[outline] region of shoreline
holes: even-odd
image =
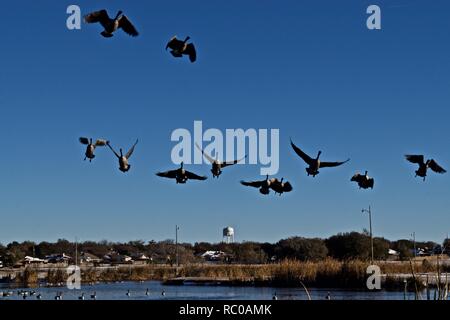
[[[307,287],[367,289],[367,278],[371,275],[367,273],[368,262],[360,261],[347,261],[326,260],[315,262],[284,261],[276,264],[248,265],[198,264],[182,265],[178,267],[167,265],[127,265],[105,266],[81,266],[81,282],[85,284],[93,283],[159,281],[166,285],[194,285],[276,287],[299,287],[303,285]],[[406,286],[408,290],[427,287],[436,287],[438,283],[437,278],[440,277],[439,285],[447,287],[450,280],[450,269],[448,265],[437,265],[414,262],[378,262],[381,272],[381,281],[383,288],[402,289]],[[25,287],[42,284],[48,286],[65,285],[67,278],[66,266],[29,266],[15,269],[0,269],[0,283],[18,284]]]

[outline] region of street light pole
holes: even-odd
[[[175,242],[176,250],[176,266],[178,269],[179,264],[178,255],[178,232],[179,228],[177,224],[176,227],[176,244]]]
[[[371,250],[371,265],[373,265],[374,259],[374,251],[373,240],[372,225],[371,210],[371,206],[369,206],[369,209],[362,209],[363,214],[364,213],[368,213],[369,217],[369,224],[370,232]]]

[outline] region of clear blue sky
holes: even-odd
[[[426,183],[413,177],[415,168],[403,159],[404,153],[425,153],[450,170],[449,127],[450,75],[450,4],[446,1],[263,1],[259,0],[199,1],[45,1],[13,1],[3,5],[0,86],[0,130],[2,153],[0,160],[0,243],[18,240],[51,241],[60,238],[87,240],[161,240],[174,237],[175,224],[180,224],[180,240],[189,242],[221,240],[221,228],[230,225],[236,227],[236,240],[275,241],[288,236],[325,237],[337,233],[368,228],[367,216],[361,213],[361,208],[373,205],[374,234],[392,239],[408,238],[414,230],[418,239],[441,241],[450,229],[450,175],[430,174]],[[239,184],[240,179],[259,178],[259,166],[241,166],[227,169],[219,180],[212,180],[207,165],[189,167],[196,173],[209,175],[207,182],[193,182],[183,186],[156,177],[155,172],[172,168],[170,133],[177,128],[192,129],[194,120],[202,120],[206,128],[280,128],[281,168],[279,176],[288,179],[296,190],[282,197],[264,196]],[[66,30],[66,7],[71,4],[79,4],[83,14],[106,7],[112,14],[122,8],[141,33],[136,39],[120,33],[108,40],[100,36],[100,25],[83,25],[81,32]],[[99,149],[93,163],[83,162],[84,147],[77,140],[79,136],[110,138],[113,145],[128,148],[138,137],[140,141],[131,160],[132,170],[124,176],[118,169],[117,161],[108,149]],[[337,169],[323,169],[315,179],[306,176],[305,165],[289,147],[290,136],[311,155],[322,149],[324,160],[343,160],[350,156],[351,162]],[[186,59],[178,60],[163,50],[167,41],[175,34],[181,37],[190,35],[198,50],[198,63],[190,64]],[[377,180],[374,191],[360,191],[349,180],[353,172],[366,170]],[[382,31],[369,31],[366,27],[366,7],[377,3],[382,9]]]

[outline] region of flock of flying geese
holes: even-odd
[[[130,36],[135,37],[140,34],[130,20],[120,10],[113,19],[108,14],[105,9],[93,12],[84,17],[85,23],[99,23],[103,28],[101,35],[106,38],[111,38],[116,31],[120,29]],[[125,173],[129,171],[131,167],[129,160],[133,153],[138,142],[138,139],[124,156],[122,148],[117,153],[108,140],[101,139],[97,139],[94,144],[93,139],[82,137],[78,140],[86,146],[85,159],[92,161],[95,157],[95,149],[98,147],[108,146],[117,158],[119,162],[119,170]],[[250,187],[258,188],[261,194],[268,195],[271,190],[280,195],[286,192],[291,192],[293,189],[292,185],[283,178],[281,180],[267,176],[265,180],[257,181],[241,181],[242,185]],[[350,159],[340,162],[328,162],[319,160],[322,152],[320,150],[315,158],[308,155],[298,147],[291,140],[291,145],[296,154],[307,164],[306,172],[308,176],[314,177],[319,174],[319,168],[337,167],[347,163]],[[171,53],[175,58],[180,58],[184,55],[188,56],[191,62],[195,62],[197,57],[195,46],[191,43],[187,43],[190,37],[186,37],[184,41],[176,38],[176,35],[166,44],[166,50],[171,49]],[[431,159],[425,161],[424,155],[406,155],[406,160],[419,166],[415,173],[425,181],[428,169],[441,174],[446,172],[435,160]],[[182,162],[180,167],[176,169],[163,172],[158,172],[156,175],[164,178],[175,179],[177,184],[184,184],[189,180],[197,180],[204,181],[208,177],[198,175],[185,169]],[[235,165],[246,158],[229,162],[222,162],[217,159],[214,159],[203,151],[197,144],[196,146],[203,155],[212,165],[211,171],[214,178],[219,178],[224,168]],[[360,189],[374,189],[374,179],[368,176],[368,170],[364,174],[356,173],[351,179],[352,182],[356,182]]]
[[[124,156],[122,147],[119,149],[119,153],[111,146],[110,141],[103,139],[99,139],[94,142],[92,138],[80,137],[79,141],[86,146],[85,156],[84,160],[89,159],[90,163],[95,157],[95,151],[97,147],[108,146],[119,161],[119,170],[124,173],[128,172],[131,167],[129,160],[133,153],[138,142],[137,140]],[[319,160],[322,153],[320,150],[315,158],[311,157],[303,151],[291,141],[291,146],[295,153],[307,164],[306,171],[308,176],[314,177],[318,175],[321,168],[337,167],[346,163],[351,160],[331,162]],[[259,189],[260,193],[264,195],[269,195],[271,190],[280,195],[293,190],[292,185],[283,178],[280,180],[277,178],[270,178],[266,175],[266,179],[258,181],[241,181],[242,185]],[[424,181],[427,175],[428,169],[441,174],[447,172],[433,158],[426,161],[423,155],[405,155],[406,160],[419,166],[415,172],[417,177],[421,177]],[[188,180],[198,180],[202,181],[207,180],[207,177],[198,175],[185,169],[183,162],[178,169],[155,173],[161,178],[175,179],[177,184],[186,184]],[[211,172],[213,178],[219,178],[222,174],[224,168],[235,165],[244,160],[247,156],[241,159],[225,162],[213,158],[202,150],[200,146],[196,144],[196,147],[201,151],[203,155],[212,165]],[[374,178],[368,176],[368,170],[364,174],[356,173],[349,181],[357,183],[360,189],[374,189]]]
[[[139,35],[139,33],[135,27],[127,17],[120,11],[116,14],[115,18],[110,18],[106,10],[102,10],[93,12],[85,16],[84,19],[86,23],[100,23],[104,30],[101,33],[102,37],[109,38],[113,37],[113,33],[120,29],[130,36],[135,37]],[[171,49],[170,53],[176,58],[180,58],[184,55],[188,56],[191,62],[195,62],[197,57],[195,46],[191,43],[187,43],[191,38],[186,36],[185,40],[180,40],[174,35],[166,45],[166,50]]]

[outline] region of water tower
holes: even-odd
[[[234,228],[230,227],[227,227],[223,229],[223,238],[224,242],[228,243],[234,243],[234,235],[235,233]]]

